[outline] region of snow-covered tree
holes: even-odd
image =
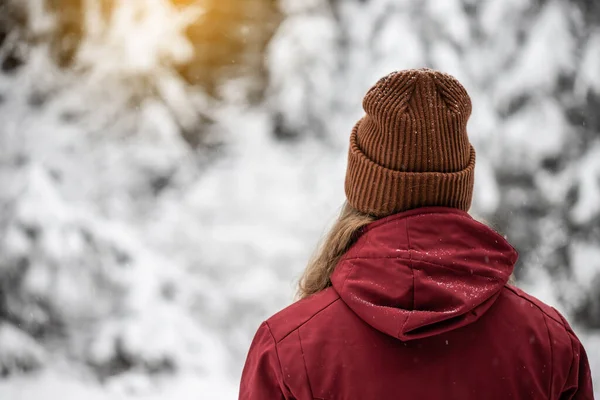
[[[66,365],[79,372],[74,379],[101,381],[109,390],[143,392],[176,380],[185,388],[170,397],[192,396],[193,380],[212,398],[230,398],[252,335],[261,320],[292,301],[294,284],[320,235],[343,201],[343,180],[349,131],[362,113],[361,100],[367,89],[381,76],[398,69],[427,66],[447,71],[464,83],[473,99],[474,109],[468,132],[478,151],[474,212],[505,234],[519,248],[518,283],[565,311],[588,342],[593,371],[600,371],[598,352],[600,321],[600,116],[600,6],[597,1],[521,0],[266,0],[228,1],[0,0],[0,229],[0,375],[12,378],[17,372],[41,369],[59,371]]]

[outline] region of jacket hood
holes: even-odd
[[[516,251],[502,236],[458,209],[433,207],[413,210],[393,215],[370,224],[363,229],[360,237],[342,259],[331,278],[333,286],[347,306],[365,322],[381,332],[404,341],[433,336],[468,325],[481,317],[492,305],[509,279],[518,256]]]

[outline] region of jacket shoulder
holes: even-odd
[[[306,323],[318,314],[339,300],[340,298],[336,291],[331,287],[322,291],[307,298],[298,301],[277,313],[266,321],[277,344],[291,333]]]
[[[585,351],[580,341],[565,318],[556,310],[534,297],[515,287],[507,285],[507,291],[517,296],[522,301],[528,302],[531,306],[540,310],[546,318],[546,325],[549,337],[549,345],[552,364],[553,376],[551,382],[551,393],[570,393],[569,398],[586,399],[593,399],[593,392],[589,365]]]
[[[510,285],[506,285],[505,288],[511,293],[517,296],[523,301],[528,303],[532,306],[536,308],[543,314],[550,319],[554,321],[564,328],[566,329],[565,322],[564,318],[559,314],[557,310],[531,295],[520,289],[514,286]]]

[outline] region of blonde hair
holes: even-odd
[[[322,241],[314,255],[308,264],[300,280],[297,297],[301,299],[321,291],[332,285],[330,278],[336,266],[341,258],[349,249],[356,240],[360,229],[366,225],[374,221],[376,217],[358,211],[352,207],[347,202],[343,206],[339,216],[332,227]]]

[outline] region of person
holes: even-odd
[[[251,345],[242,376],[239,398],[243,400],[264,399],[462,399],[593,399],[591,376],[584,348],[563,316],[556,310],[508,283],[518,254],[502,236],[469,215],[474,183],[475,151],[469,141],[466,126],[473,105],[464,87],[451,75],[428,69],[398,71],[379,80],[367,93],[362,104],[366,113],[352,129],[345,186],[347,200],[339,217],[305,271],[300,283],[300,300],[262,323]]]

